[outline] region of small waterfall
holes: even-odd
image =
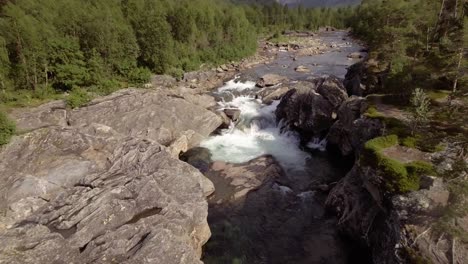
[[[312,149],[320,150],[321,151],[325,151],[326,149],[327,144],[327,140],[326,138],[322,139],[315,137],[307,144],[307,148],[308,147]]]
[[[230,109],[235,108],[240,110],[240,119],[237,125],[232,124],[229,128],[222,131],[219,135],[211,137],[201,143],[201,146],[207,148],[211,151],[213,160],[218,160],[233,163],[242,163],[267,154],[274,156],[285,170],[301,170],[305,167],[308,154],[299,148],[300,139],[297,133],[285,129],[282,131],[276,121],[276,117],[275,112],[280,102],[279,100],[273,101],[270,105],[266,105],[251,92],[255,85],[252,81],[244,83],[231,80],[224,86],[218,89],[216,93],[224,99],[218,102],[219,110]],[[242,95],[235,96],[234,94],[241,92]]]

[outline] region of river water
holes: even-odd
[[[233,164],[243,164],[264,155],[271,155],[281,166],[284,172],[282,176],[274,180],[265,180],[261,186],[253,192],[249,193],[241,209],[234,210],[228,205],[220,204],[216,196],[229,196],[225,193],[233,192],[233,188],[226,188],[230,183],[211,171],[204,172],[215,184],[216,191],[209,201],[210,205],[208,221],[213,234],[204,251],[204,263],[252,264],[261,263],[343,263],[366,262],[353,252],[357,249],[338,234],[336,227],[336,220],[324,211],[324,200],[327,194],[310,187],[318,183],[331,183],[343,177],[349,168],[346,164],[332,157],[326,150],[326,139],[314,139],[301,146],[299,136],[277,122],[275,113],[279,100],[266,105],[256,94],[260,89],[255,86],[255,80],[268,72],[288,77],[289,81],[300,81],[320,76],[333,75],[343,78],[347,67],[358,61],[346,58],[349,53],[358,51],[362,48],[343,32],[338,32],[324,33],[319,36],[324,43],[335,48],[323,54],[294,58],[290,52],[280,52],[276,60],[269,64],[259,66],[242,74],[249,76],[247,81],[231,80],[214,92],[220,111],[233,108],[241,111],[239,121],[202,142],[200,146],[209,150],[212,161],[221,161]],[[299,64],[311,68],[311,73],[299,73],[294,70]]]

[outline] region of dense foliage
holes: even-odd
[[[463,93],[459,89],[468,85],[467,69],[468,25],[467,11],[468,7],[466,1],[456,0],[366,0],[357,9],[354,16],[350,18],[349,23],[356,35],[367,42],[373,52],[372,57],[380,62],[389,74],[386,84],[388,89],[404,88],[405,92],[411,92],[408,86],[424,88],[432,88],[453,90],[454,95]]]
[[[254,53],[257,46],[257,37],[259,33],[289,29],[315,29],[322,25],[345,26],[343,17],[351,15],[351,9],[307,9],[300,7],[290,9],[277,3],[269,5],[234,4],[228,1],[216,0],[124,0],[83,1],[79,0],[59,0],[51,1],[17,0],[18,1],[0,1],[0,102],[13,102],[17,105],[29,104],[32,99],[44,97],[49,98],[63,91],[73,91],[74,95],[79,94],[83,97],[85,93],[106,94],[128,84],[141,84],[148,80],[151,72],[159,74],[167,73],[179,76],[183,72],[197,69],[202,65],[212,65],[238,59]],[[77,87],[86,88],[78,93]]]

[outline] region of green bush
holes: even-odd
[[[177,79],[178,80],[182,80],[184,76],[184,72],[183,70],[179,68],[174,68],[174,67],[170,69],[167,71],[167,75],[168,74]]]
[[[85,90],[80,88],[74,87],[71,91],[66,100],[67,105],[72,108],[75,108],[83,106],[88,103],[92,100],[92,96]]]
[[[128,80],[131,84],[139,86],[144,84],[148,82],[150,80],[151,76],[151,71],[148,69],[139,67],[132,70],[128,73]]]
[[[102,80],[96,85],[89,87],[89,89],[88,90],[99,95],[103,96],[108,95],[120,89],[121,87],[121,83],[120,85],[118,81],[111,79],[107,80]]]
[[[0,113],[0,146],[8,143],[14,134],[16,130],[16,127],[14,122],[9,119],[5,113],[1,112]]]

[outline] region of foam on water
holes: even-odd
[[[312,149],[316,149],[321,151],[325,151],[326,149],[327,144],[327,140],[326,138],[321,140],[320,138],[314,138],[307,144],[307,148],[308,147]]]
[[[212,155],[212,159],[233,163],[241,163],[249,161],[260,156],[268,154],[274,156],[286,171],[304,170],[309,154],[299,149],[299,138],[297,134],[291,131],[281,132],[280,128],[276,123],[275,111],[280,101],[275,101],[269,105],[262,104],[261,100],[257,99],[253,96],[245,95],[234,97],[230,102],[219,102],[221,109],[232,108],[237,108],[241,110],[240,122],[237,126],[222,131],[220,135],[213,136],[202,142],[201,146],[209,149]]]
[[[224,83],[226,84],[218,89],[218,93],[221,93],[231,91],[239,91],[250,90],[254,88],[255,88],[256,83],[254,82],[249,81],[245,82],[241,82],[237,81],[237,78]]]

